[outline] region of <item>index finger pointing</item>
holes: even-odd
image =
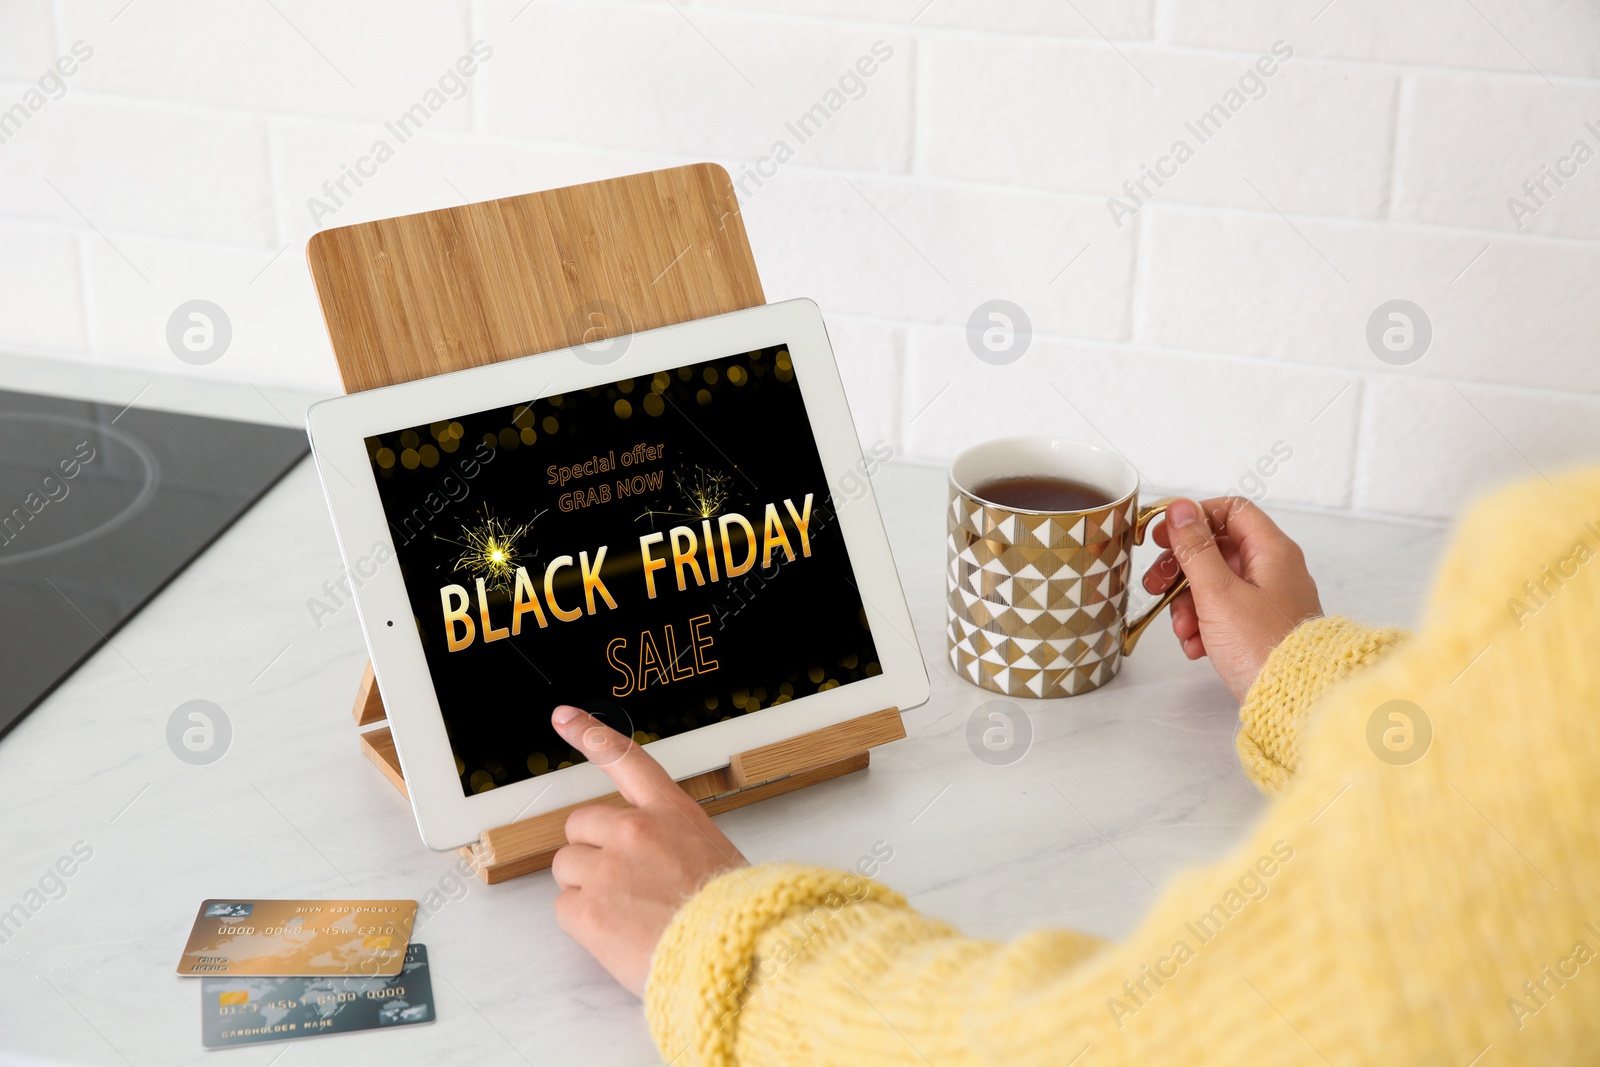
[[[664,803],[675,804],[677,797],[692,803],[662,767],[629,737],[624,736],[584,710],[570,705],[557,706],[552,715],[552,725],[563,738],[612,779],[623,799],[636,808],[656,807]]]

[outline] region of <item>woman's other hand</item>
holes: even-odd
[[[1261,509],[1241,497],[1220,497],[1197,503],[1183,498],[1173,502],[1152,535],[1165,550],[1143,577],[1145,590],[1156,595],[1166,591],[1182,571],[1191,584],[1169,607],[1173,629],[1190,660],[1209,656],[1216,671],[1241,703],[1271,651],[1302,621],[1322,614],[1316,586],[1307,568],[1303,551]]]

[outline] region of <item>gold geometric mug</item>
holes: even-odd
[[[1183,577],[1136,620],[1125,617],[1134,544],[1142,544],[1149,521],[1165,511],[1171,497],[1138,507],[1138,471],[1115,451],[1067,439],[1037,436],[1001,439],[973,446],[953,460],[949,478],[947,597],[947,635],[952,663],[963,677],[984,689],[1017,697],[1048,698],[1083,694],[1111,680],[1150,622],[1188,585]],[[1041,511],[1000,506],[979,497],[973,489],[996,479],[1033,476],[1068,478],[1100,489],[1110,503],[1077,511]]]

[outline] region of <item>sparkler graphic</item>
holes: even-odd
[[[528,532],[532,524],[527,523],[512,527],[485,511],[480,524],[462,526],[462,535],[459,540],[440,537],[435,538],[463,549],[453,566],[453,571],[467,571],[484,579],[487,589],[509,589],[522,555],[517,548],[517,541]]]
[[[675,474],[675,483],[680,493],[689,504],[692,517],[709,518],[717,515],[729,498],[731,478],[724,473],[708,471],[703,467],[696,465],[694,476],[687,480],[680,474]]]
[[[635,519],[651,518],[652,523],[656,517],[707,519],[720,514],[732,495],[731,491],[732,479],[730,475],[697,464],[688,477],[681,472],[674,473],[674,483],[687,508],[682,511],[647,509]]]

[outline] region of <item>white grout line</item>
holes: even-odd
[[[1289,361],[1279,357],[1182,348],[1150,342],[1119,340],[1035,330],[1034,340],[1126,354],[1146,354],[1171,358],[1221,362],[1274,368],[1280,371],[1302,371],[1314,376],[1353,376],[1411,380],[1442,385],[1453,384],[1518,394],[1528,399],[1579,398],[1600,398],[1600,391],[1586,392],[1569,387],[1553,388],[1492,380],[1453,378],[1396,370],[1375,362],[1371,366],[1330,363]],[[954,321],[929,321],[824,309],[825,319],[853,321],[909,331],[915,328],[958,335],[964,330],[964,324]]]
[[[1042,198],[1103,211],[1107,198],[1117,190],[1078,191],[1023,184],[1004,184],[920,173],[829,167],[790,163],[785,172],[812,178],[861,178],[940,190]],[[1490,228],[1432,224],[1414,221],[1289,211],[1284,214],[1291,219],[1378,233],[1405,233],[1419,236],[1472,237],[1509,244],[1600,247],[1600,238],[1549,234]],[[711,160],[735,167],[742,160],[728,153],[712,152],[679,153],[653,149],[631,149],[546,138],[521,138],[504,135],[480,135],[458,130],[428,130],[417,136],[522,149],[566,150],[574,155],[636,157],[650,165],[671,166]],[[1270,208],[1234,204],[1160,199],[1146,204],[1144,211],[1278,218]],[[105,233],[181,246],[226,249],[277,249],[281,244],[202,240],[156,231],[101,226]],[[7,212],[0,207],[0,223],[50,231],[87,232],[83,227],[57,220]],[[270,191],[276,196],[280,176],[268,173]],[[352,136],[356,129],[371,131],[358,120],[351,120]],[[300,116],[278,116],[292,121]],[[267,221],[274,230],[276,218]]]

